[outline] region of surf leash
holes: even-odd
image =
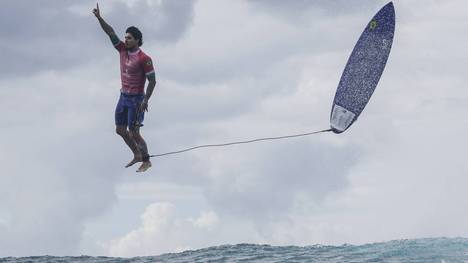
[[[292,138],[307,136],[320,133],[329,132],[333,130],[331,129],[327,129],[325,130],[316,131],[298,134],[289,135],[273,137],[267,137],[248,140],[231,142],[226,143],[214,144],[206,144],[188,148],[176,151],[174,151],[158,154],[153,155],[149,155],[149,157],[160,157],[170,155],[177,154],[194,150],[196,149],[212,147],[222,147],[229,146],[233,145],[246,144],[262,141],[276,140]]]

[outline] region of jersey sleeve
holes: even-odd
[[[152,74],[155,74],[155,72],[152,60],[149,56],[144,56],[142,60],[143,68],[145,75],[148,76]]]
[[[114,48],[118,51],[120,52],[125,49],[125,44],[121,41],[118,42],[118,43],[114,45]]]
[[[115,49],[120,52],[121,51],[125,48],[125,44],[114,34],[112,34],[109,36],[112,43]]]

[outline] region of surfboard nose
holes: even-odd
[[[393,34],[394,32],[395,20],[395,11],[394,7],[393,2],[389,2],[377,12],[369,23],[367,28],[375,34]]]
[[[395,13],[395,9],[393,3],[393,2],[390,2],[387,4],[378,11],[375,16],[393,16],[393,18]]]

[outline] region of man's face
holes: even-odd
[[[138,47],[138,43],[139,41],[133,37],[130,33],[126,33],[125,36],[125,44],[127,49],[132,49]]]

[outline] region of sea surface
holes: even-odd
[[[214,262],[436,262],[440,263],[457,262],[468,262],[468,238],[428,238],[426,239],[416,239],[400,240],[362,245],[347,245],[333,246],[317,245],[301,247],[295,246],[278,246],[247,244],[226,245],[163,255],[147,257],[123,258],[81,256],[77,257],[64,257],[42,256],[14,258],[15,257],[0,258],[0,262],[107,262]]]

